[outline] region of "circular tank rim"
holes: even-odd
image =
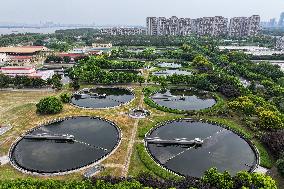
[[[119,108],[119,107],[128,105],[136,98],[135,93],[134,93],[132,88],[116,87],[95,87],[98,88],[113,88],[124,89],[130,92],[131,92],[131,93],[134,97],[129,101],[125,103],[115,106],[110,107],[98,108],[93,108],[80,106],[75,104],[71,102],[69,104],[73,106],[74,107],[87,110],[105,110]],[[72,95],[72,99],[74,94],[74,92]],[[83,90],[79,90],[77,91],[81,91]]]
[[[242,139],[248,144],[254,153],[255,155],[255,160],[254,165],[248,172],[252,173],[253,172],[256,170],[260,163],[260,154],[256,146],[240,132],[236,131],[225,125],[214,121],[210,121],[205,119],[185,118],[176,118],[178,119],[169,120],[162,122],[158,123],[145,134],[144,143],[144,146],[147,152],[150,157],[158,166],[167,171],[175,175],[183,177],[190,177],[196,179],[201,179],[198,177],[196,177],[188,175],[183,175],[179,173],[169,169],[166,167],[160,164],[156,159],[151,153],[148,147],[147,141],[145,139],[147,137],[154,131],[159,128],[167,124],[178,121],[185,120],[193,122],[201,122],[219,126],[228,130],[239,136]]]
[[[134,119],[144,119],[150,115],[152,113],[150,111],[143,108],[133,108],[135,109],[131,109],[128,114],[129,116],[130,117]],[[137,116],[133,115],[135,111],[143,111],[143,113],[144,111],[143,116]]]
[[[55,119],[39,124],[35,127],[27,131],[15,140],[15,141],[10,147],[8,155],[10,164],[17,170],[25,174],[27,174],[37,176],[59,176],[74,173],[81,171],[99,164],[110,156],[117,151],[121,143],[122,133],[120,128],[113,122],[107,119],[101,117],[95,116],[87,116],[82,115],[78,116],[69,116],[57,119]],[[55,123],[60,121],[64,121],[68,119],[73,119],[75,118],[89,118],[102,120],[107,122],[111,124],[117,131],[118,135],[118,139],[115,145],[111,151],[96,161],[93,161],[88,164],[85,165],[78,168],[67,170],[68,171],[49,172],[43,173],[45,172],[38,172],[29,170],[22,167],[17,164],[14,160],[12,156],[14,150],[16,145],[23,139],[23,135],[25,135],[39,128],[39,127],[46,126],[50,124]]]

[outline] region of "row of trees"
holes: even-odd
[[[39,78],[30,78],[26,76],[22,76],[10,77],[3,74],[0,74],[0,88],[5,88],[12,87],[21,88],[25,87],[30,88],[39,88],[43,87],[47,85],[47,83],[46,81]]]
[[[109,61],[107,61],[104,57],[95,57],[97,58],[92,58],[88,60],[84,60],[80,61],[80,63],[69,70],[68,73],[69,77],[74,81],[85,82],[83,83],[94,84],[106,84],[127,83],[136,82],[139,83],[144,83],[145,79],[144,81],[144,77],[136,74],[124,72],[111,72],[103,70],[100,66],[104,67],[104,63]]]
[[[129,51],[125,48],[120,48],[122,47],[115,49],[114,48],[111,52],[111,58],[135,58],[139,59],[154,60],[162,56],[160,56],[160,55],[155,52],[155,49],[151,48],[147,48],[141,51],[142,52],[138,51],[138,52]]]
[[[25,76],[17,76],[13,77],[7,76],[3,74],[0,74],[0,88],[10,88],[8,87],[16,88],[40,88],[50,86],[56,89],[60,90],[62,89],[61,76],[57,74],[53,75],[53,77],[47,80],[47,81],[40,78],[33,78]]]
[[[50,62],[57,63],[69,63],[71,62],[71,58],[67,56],[62,56],[64,57],[54,55],[51,55],[47,56],[47,57],[45,61],[45,63],[52,63]],[[77,62],[83,59],[87,58],[87,56],[78,56],[80,57],[75,57],[74,60],[74,62]]]
[[[93,64],[102,69],[140,69],[144,67],[145,63],[144,63],[140,61],[124,61],[110,60],[105,56],[101,56],[95,57],[97,56],[92,56],[83,60],[82,63]]]

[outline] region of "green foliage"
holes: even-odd
[[[255,104],[250,100],[248,96],[242,96],[244,97],[240,97],[235,100],[228,103],[228,108],[233,110],[236,111],[240,111],[245,114],[248,115],[253,115],[251,114],[255,113]]]
[[[56,62],[54,63],[59,63],[63,61],[63,58],[62,58],[58,56],[53,55],[49,55],[49,57],[48,55],[45,61],[45,63]]]
[[[160,77],[159,81],[158,82],[160,85],[162,89],[166,89],[168,85],[166,79],[164,77]]]
[[[196,56],[193,60],[192,67],[196,69],[200,72],[203,73],[207,72],[212,71],[213,67],[212,63],[210,63],[208,59],[201,55]]]
[[[277,82],[281,87],[284,87],[284,77],[282,77],[278,79]]]
[[[63,108],[62,102],[57,98],[52,96],[49,96],[51,97],[42,98],[38,104],[36,104],[37,110],[38,113],[43,114],[55,114],[61,112]]]
[[[229,173],[225,171],[224,173],[219,173],[217,170],[217,168],[212,168],[208,170],[207,170],[204,175],[201,179],[203,183],[207,183],[211,185],[212,186],[222,189],[233,189],[234,185],[234,182],[232,178]]]
[[[9,85],[10,84],[12,83],[10,77],[8,76],[3,75],[5,74],[0,74],[0,88],[7,88]]]
[[[237,173],[237,174],[235,179],[240,187],[245,187],[250,188],[253,186],[254,188],[265,189],[277,189],[277,187],[276,183],[270,176],[258,173],[253,173],[241,172]]]
[[[254,95],[246,95],[248,96],[243,96],[239,97],[228,103],[228,107],[234,110],[234,111],[238,111],[243,113],[246,115],[252,115],[257,113],[257,108],[262,108],[273,111],[277,111],[276,107],[267,102],[261,97]]]
[[[12,87],[21,88],[25,87],[32,88],[40,88],[46,86],[47,82],[39,78],[30,78],[26,76],[17,76],[13,78],[8,76],[3,75],[5,74],[0,74],[0,88],[6,88],[11,86]]]
[[[47,47],[56,51],[65,52],[66,52],[72,48],[72,45],[67,42],[57,41],[53,42],[52,42],[47,45]]]
[[[61,95],[60,93],[60,98],[63,103],[69,103],[71,100],[72,94],[68,93],[62,93]]]
[[[270,176],[258,173],[253,173],[252,175],[251,173],[252,180],[252,184],[257,188],[277,189],[277,187],[276,183]]]
[[[269,130],[280,129],[284,127],[284,121],[283,119],[279,113],[279,112],[272,111],[263,109],[264,108],[258,108],[257,111],[257,115],[259,119],[257,124],[262,128],[265,129]]]
[[[146,48],[141,51],[142,52],[138,52],[128,51],[126,48],[120,47],[116,49],[114,49],[112,50],[111,55],[112,58],[136,58],[141,59],[154,60],[158,58],[159,56],[160,55],[156,54],[155,49],[151,48]]]
[[[231,177],[229,173],[225,171],[224,173],[219,173],[216,168],[212,168],[207,171],[206,171],[204,175],[201,179],[203,183],[207,183],[211,185],[210,186],[222,189],[246,188],[252,188],[266,189],[264,188],[271,189],[277,189],[277,186],[275,181],[269,176],[263,174],[255,173],[241,172],[237,173],[236,177],[235,178]]]
[[[280,130],[276,132],[269,132],[264,134],[261,139],[262,139],[262,142],[267,146],[271,153],[274,157],[278,158],[282,157],[282,156],[284,152],[284,131],[282,130]]]
[[[78,80],[79,79],[73,79],[69,86],[75,90],[79,90],[80,88],[80,84]]]
[[[52,76],[52,78],[47,80],[47,83],[52,85],[53,88],[59,90],[61,90],[63,86],[61,82],[61,75],[57,74],[56,74]]]
[[[256,73],[260,74],[268,78],[270,78],[275,81],[279,80],[277,79],[283,77],[284,77],[284,72],[282,72],[280,66],[278,65],[274,65],[268,62],[261,62],[261,63],[253,65],[251,70]]]
[[[97,181],[96,183],[92,183],[92,182],[88,180],[84,181],[65,181],[49,180],[29,179],[23,180],[17,179],[19,180],[0,181],[0,188],[3,189],[8,189],[12,188],[14,189],[18,188],[33,189],[37,188],[44,189],[97,189],[140,189],[147,188],[142,186],[139,182],[135,181],[125,181],[114,184],[109,183],[102,180]]]
[[[229,61],[231,62],[240,63],[242,64],[248,62],[249,58],[248,55],[242,52],[234,51],[228,53]]]
[[[110,84],[123,83],[140,82],[140,83],[144,81],[142,76],[135,74],[131,73],[119,72],[111,72],[103,70],[101,67],[110,67],[108,66],[103,66],[106,65],[112,65],[111,61],[102,56],[103,57],[92,57],[88,59],[81,60],[80,63],[75,66],[68,71],[68,75],[73,81],[76,80],[90,84]]]
[[[261,142],[254,140],[252,140],[253,143],[257,148],[259,152],[260,156],[260,165],[263,167],[270,169],[274,164],[274,160],[272,156],[264,146]]]
[[[281,176],[284,177],[284,159],[283,158],[279,158],[281,159],[278,159],[276,163],[277,169]]]
[[[277,108],[267,102],[262,98],[254,95],[250,95],[246,96],[243,96],[236,99],[228,103],[228,108],[237,112],[241,112],[245,115],[253,116],[253,115],[257,116],[258,120],[254,120],[255,124],[261,128],[262,129],[270,130],[283,128],[284,126],[283,117],[280,112],[278,112]]]

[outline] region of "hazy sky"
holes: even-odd
[[[163,16],[168,17],[174,15],[181,17],[188,17],[193,18],[205,16],[213,16],[218,15],[227,17],[240,16],[249,16],[253,14],[260,14],[263,21],[273,17],[279,18],[280,12],[284,11],[284,0],[1,0],[0,18],[0,22],[35,23],[50,21],[64,23],[79,23],[86,24],[94,22],[99,25],[114,24],[145,25],[145,18],[148,16]]]

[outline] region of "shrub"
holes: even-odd
[[[283,158],[279,158],[281,159],[278,159],[276,163],[278,172],[280,173],[280,175],[284,177],[284,159]]]
[[[281,153],[284,152],[284,132],[282,129],[282,131],[266,133],[262,138],[262,142],[265,144],[275,157],[280,157]]]
[[[218,90],[220,92],[225,96],[229,98],[233,98],[238,97],[241,95],[239,88],[237,88],[234,86],[229,84],[225,84],[221,86],[220,86]]]
[[[239,172],[234,179],[235,181],[235,188],[258,188],[277,189],[276,182],[269,176],[263,174],[257,173],[251,173],[243,172]]]
[[[275,129],[280,129],[284,127],[283,122],[283,121],[280,116],[278,112],[274,111],[266,110],[262,108],[258,108],[257,110],[257,114],[259,119],[257,123],[262,129],[274,130]]]
[[[70,84],[69,86],[75,90],[79,90],[80,88],[80,84],[78,80],[76,79],[74,79]]]
[[[72,95],[69,93],[62,93],[61,95],[60,93],[60,98],[63,103],[69,103],[71,100]]]
[[[52,97],[48,97],[41,99],[39,103],[37,105],[36,103],[37,111],[38,113],[43,114],[54,114],[58,113],[62,111],[63,107],[62,103],[58,98],[51,96]]]
[[[228,172],[226,171],[223,173],[219,173],[217,170],[217,168],[212,168],[208,170],[207,170],[204,175],[201,179],[203,183],[207,183],[214,187],[222,189],[232,189],[234,185],[233,179],[232,178]]]
[[[230,109],[231,109],[235,111],[239,111],[245,114],[246,115],[251,115],[255,113],[255,105],[252,101],[248,96],[244,96],[240,97],[235,100],[228,103],[229,110]]]

